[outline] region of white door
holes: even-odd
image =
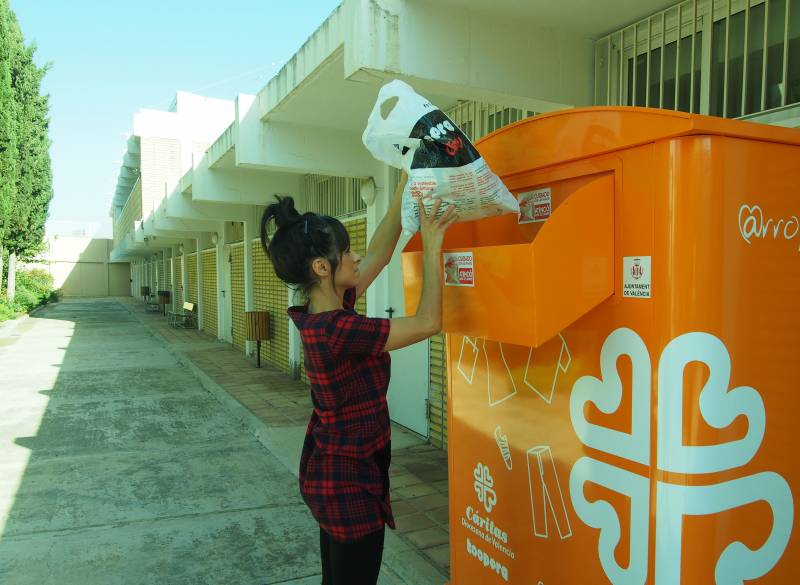
[[[232,344],[232,305],[231,282],[231,246],[227,244],[224,248],[223,269],[224,273],[223,286],[221,290],[222,298],[221,300],[224,319],[220,325],[221,331],[221,338],[226,341]]]
[[[426,340],[411,346],[391,352],[392,363],[391,378],[388,396],[390,414],[393,421],[427,438],[429,433],[427,411],[429,384],[429,364],[428,341]],[[401,263],[398,253],[388,267],[389,306],[385,310],[393,309],[392,318],[405,316]],[[389,317],[389,312],[383,314]]]

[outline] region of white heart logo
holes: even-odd
[[[620,328],[611,333],[604,343],[600,353],[601,379],[585,375],[575,382],[570,398],[570,418],[576,433],[584,445],[644,464],[649,464],[650,425],[651,367],[649,354],[643,340],[629,328]],[[632,410],[630,434],[590,423],[586,420],[584,410],[587,403],[592,402],[602,413],[611,414],[619,408],[622,400],[622,385],[616,366],[617,359],[623,355],[628,355],[632,363]]]
[[[736,468],[748,463],[759,449],[764,435],[766,420],[763,402],[758,392],[750,387],[742,386],[729,390],[731,364],[729,354],[723,343],[713,335],[701,332],[694,332],[678,336],[666,346],[660,358],[658,377],[658,466],[663,470],[682,473],[709,473]],[[748,421],[747,434],[739,440],[704,446],[687,446],[683,444],[684,371],[688,363],[696,361],[706,364],[709,369],[709,378],[699,395],[700,414],[710,426],[720,429],[730,426],[738,416],[745,416]]]

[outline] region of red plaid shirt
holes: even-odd
[[[310,382],[314,411],[307,429],[301,457],[299,478],[301,494],[321,527],[334,538],[341,541],[355,540],[385,526],[395,527],[390,504],[388,475],[391,431],[386,395],[390,376],[390,356],[384,350],[390,327],[389,319],[363,317],[355,312],[355,288],[345,291],[342,309],[313,314],[307,313],[307,306],[291,307],[288,312],[300,332],[305,354],[305,366]]]

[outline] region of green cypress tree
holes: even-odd
[[[46,72],[46,67],[37,67],[33,61],[34,47],[24,48],[20,55],[18,72],[14,85],[17,102],[17,132],[18,166],[15,223],[10,227],[8,236],[9,248],[17,253],[23,260],[30,259],[41,250],[48,207],[52,196],[52,179],[49,153],[48,120],[48,97],[40,95],[41,80]]]
[[[12,64],[14,60],[14,48],[12,42],[12,23],[10,7],[7,0],[0,0],[0,288],[2,288],[4,269],[4,248],[5,234],[9,225],[13,202],[16,198],[17,168],[16,113],[16,103],[12,83]]]
[[[44,241],[44,228],[50,201],[52,197],[52,177],[49,153],[48,118],[48,97],[40,95],[41,81],[48,67],[38,67],[34,61],[35,47],[25,47],[22,34],[13,12],[9,12],[10,36],[13,54],[11,72],[11,78],[16,110],[15,138],[17,159],[16,189],[4,236],[4,243],[10,254],[8,274],[8,298],[14,297],[15,266],[17,259],[25,260],[30,259],[42,249]]]

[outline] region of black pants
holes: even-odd
[[[344,543],[335,540],[320,527],[320,548],[322,568],[322,585],[376,585],[379,574],[383,551],[385,527],[354,541]]]

